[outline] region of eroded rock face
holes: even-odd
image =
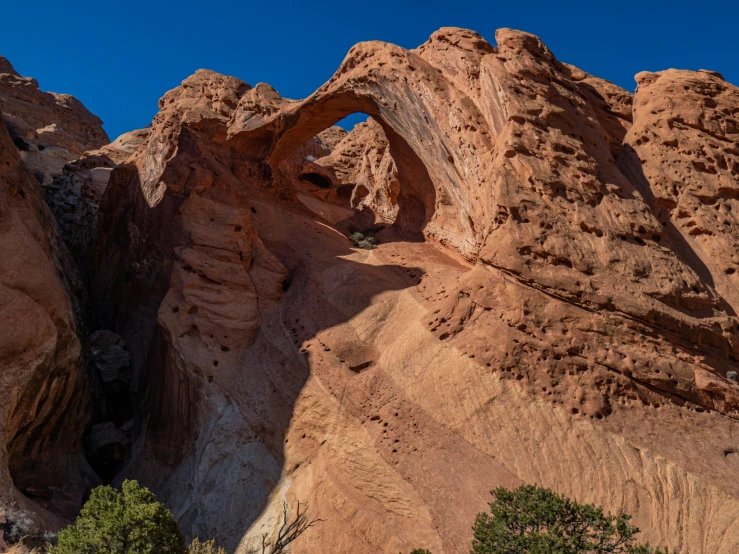
[[[646,184],[629,164],[632,119],[638,127],[639,98],[632,118],[630,94],[557,60],[537,37],[505,28],[497,33],[498,49],[481,45],[474,33],[445,29],[417,51],[439,71],[435,75],[412,55],[382,44],[362,44],[353,49],[333,79],[308,99],[254,128],[231,127],[235,140],[245,142],[250,133],[272,134],[269,160],[280,160],[288,149],[346,110],[364,110],[382,123],[390,143],[408,144],[428,171],[433,188],[421,227],[427,238],[449,244],[477,264],[445,285],[439,267],[427,272],[415,291],[427,311],[420,324],[445,346],[427,346],[435,356],[421,367],[436,367],[444,359],[445,376],[427,375],[443,389],[459,387],[444,399],[407,369],[418,366],[423,334],[403,333],[411,348],[377,328],[401,333],[403,315],[378,327],[354,314],[351,325],[380,350],[383,363],[366,372],[389,388],[412,396],[428,417],[454,429],[503,468],[490,469],[497,482],[536,481],[575,496],[635,512],[652,541],[690,550],[731,551],[739,540],[727,526],[654,533],[675,515],[696,522],[719,495],[734,507],[735,487],[727,480],[736,433],[737,385],[727,372],[737,367],[737,319],[727,293],[718,289],[680,237],[668,231]],[[717,76],[689,73],[700,96],[674,101],[682,85],[655,92],[650,100],[690,111],[710,95],[709,112],[689,119],[704,135],[694,135],[679,177],[690,180],[696,171],[717,175],[713,190],[732,172],[734,90]],[[401,468],[404,455],[420,463],[413,437],[403,430],[410,418],[394,421],[381,405],[365,413],[367,398],[350,402],[352,386],[339,381],[342,405],[349,402],[364,425],[375,420],[392,423],[373,444],[393,446],[384,459],[429,500],[423,503],[434,519],[434,502],[413,467]],[[463,541],[465,497],[455,485],[446,488],[459,517],[453,524],[447,515],[437,537],[445,551],[455,551]],[[684,508],[684,492],[665,492],[652,472],[670,472],[671,478],[686,483],[700,474],[705,503]],[[688,436],[711,452],[711,462],[695,459],[673,447]],[[537,411],[524,414],[500,396],[515,389],[529,395]],[[658,458],[634,480],[632,455],[623,446]],[[725,140],[694,163],[699,141],[707,140],[707,127]],[[334,350],[326,331],[306,336],[302,347]],[[723,429],[708,440],[701,430],[704,417]],[[325,369],[324,356],[311,357],[312,376]],[[367,368],[365,354],[346,364],[349,370]],[[296,478],[295,490],[311,491],[311,478]],[[397,82],[406,83],[406,97],[396,102]],[[463,153],[479,149],[483,165]],[[420,125],[421,114],[437,114],[427,126]],[[400,171],[400,215],[406,181]],[[523,446],[531,439],[550,455]],[[403,401],[395,400],[395,414],[404,413]],[[720,227],[731,244],[731,224]],[[450,157],[439,155],[439,146],[449,147]],[[677,422],[689,416],[692,430]],[[549,427],[544,421],[561,421],[562,427]],[[469,225],[451,225],[467,216]],[[567,468],[580,468],[575,480]],[[645,429],[660,428],[657,438]],[[664,114],[651,106],[643,112]],[[493,372],[490,382],[479,372]],[[411,255],[393,253],[405,262]],[[660,162],[654,171],[671,167]],[[609,490],[621,491],[617,501]],[[475,142],[467,137],[474,126]],[[403,442],[414,446],[404,453]]]
[[[35,79],[22,77],[16,72],[8,60],[0,56],[0,111],[11,135],[26,165],[43,185],[50,183],[54,176],[61,173],[64,164],[79,157],[84,151],[98,148],[108,143],[109,139],[102,127],[102,121],[87,110],[79,100],[69,95],[41,91]]]
[[[113,142],[98,149],[85,152],[83,156],[65,164],[59,174],[55,175],[51,183],[43,185],[44,196],[57,222],[61,236],[76,261],[83,276],[89,273],[89,256],[93,239],[97,231],[99,203],[108,184],[112,170],[129,159],[149,136],[150,128],[124,133]]]
[[[491,167],[484,163],[483,153],[492,151],[492,136],[485,126],[485,118],[471,101],[433,66],[417,54],[387,43],[370,42],[358,44],[351,49],[335,76],[305,101],[287,104],[282,111],[271,112],[256,122],[241,114],[252,112],[250,105],[242,102],[235,112],[229,131],[233,142],[243,149],[269,148],[267,162],[276,167],[307,139],[344,117],[358,111],[367,113],[381,124],[390,144],[390,152],[397,166],[399,181],[409,183],[399,194],[397,224],[407,231],[421,232],[439,242],[451,246],[470,259],[476,257],[489,215],[486,203],[479,196],[486,187]]]
[[[739,309],[739,291],[735,274],[739,263],[739,232],[736,228],[739,191],[739,89],[725,81],[719,74],[708,71],[697,72],[669,70],[658,73],[639,73],[636,78],[638,83],[634,107],[634,123],[625,140],[630,150],[621,158],[627,170],[641,187],[664,228],[686,257],[690,256],[696,272],[720,294],[726,311]]]
[[[54,220],[44,202],[39,185],[22,161],[4,124],[0,124],[0,259],[0,312],[3,324],[0,330],[0,384],[4,398],[0,406],[0,505],[15,505],[36,515],[49,526],[56,521],[44,508],[64,517],[74,517],[88,487],[100,482],[83,457],[82,436],[89,417],[88,387],[77,333],[80,328],[80,299],[83,294],[72,260],[59,238]]]
[[[331,192],[325,195],[323,199],[354,209],[368,208],[386,222],[393,223],[398,215],[398,198],[400,190],[397,167],[390,153],[389,144],[381,126],[375,121],[371,119],[355,126],[335,147],[329,155],[316,160],[304,166],[302,172],[319,171],[332,181]]]

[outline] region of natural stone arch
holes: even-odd
[[[396,162],[401,189],[397,224],[402,228],[417,231],[455,248],[468,258],[474,258],[487,226],[489,210],[481,197],[488,181],[485,164],[476,153],[490,153],[494,146],[484,118],[471,100],[441,75],[438,70],[416,54],[390,44],[371,42],[357,44],[349,53],[336,74],[310,97],[266,116],[255,117],[249,106],[239,105],[230,129],[231,140],[242,143],[245,151],[256,153],[273,169],[309,139],[349,115],[359,112],[368,114],[381,125],[389,141],[391,154]]]

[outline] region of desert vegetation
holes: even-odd
[[[513,490],[498,488],[492,491],[489,513],[479,512],[472,528],[473,539],[470,554],[668,554],[668,552],[636,541],[637,528],[630,523],[631,515],[623,513],[616,515],[606,514],[602,508],[591,504],[581,504],[545,488],[533,485],[525,485]],[[109,486],[95,488],[74,524],[61,531],[56,545],[48,548],[50,554],[228,554],[213,539],[205,541],[195,537],[187,548],[184,537],[170,511],[155,499],[154,494],[134,481],[126,480],[120,492]],[[260,548],[249,554],[287,554],[291,543],[320,521],[309,517],[307,505],[298,502],[293,516],[287,504],[282,505],[282,519],[273,536],[263,535]],[[15,538],[21,540],[7,552],[14,554],[40,554],[47,549],[25,546],[16,528]],[[428,549],[414,549],[409,554],[432,554]]]
[[[477,515],[473,528],[473,544],[470,554],[669,554],[666,550],[652,548],[649,544],[637,544],[635,536],[640,529],[630,524],[631,516],[627,514],[609,515],[600,507],[576,502],[545,488],[532,485],[525,485],[513,490],[498,488],[492,491],[493,500],[490,504],[490,513],[481,512]],[[428,549],[415,549],[409,554],[432,554]]]
[[[76,522],[59,533],[57,545],[50,548],[50,554],[75,554],[86,553],[127,554],[131,553],[152,554],[182,554],[186,552],[185,539],[170,511],[163,506],[148,489],[139,486],[136,481],[128,480],[123,483],[121,493],[109,486],[101,486],[94,489],[77,518]]]
[[[630,523],[631,515],[623,513],[616,515],[606,514],[602,508],[591,504],[581,504],[545,488],[533,485],[524,485],[514,490],[499,488],[492,491],[489,513],[479,512],[472,527],[473,539],[470,554],[669,554],[665,550],[638,543],[635,536],[640,530]],[[195,537],[187,548],[184,537],[170,511],[155,499],[154,494],[134,481],[126,480],[120,492],[107,485],[95,488],[74,524],[61,531],[56,546],[38,547],[27,546],[18,532],[23,522],[13,524],[14,532],[6,537],[19,542],[9,547],[8,554],[177,554],[228,554],[214,539],[203,541]],[[310,518],[307,505],[298,502],[294,515],[283,503],[281,521],[273,536],[263,535],[260,547],[249,554],[288,554],[291,543],[322,520]],[[428,549],[414,549],[409,554],[432,554]]]
[[[631,516],[627,514],[612,515],[604,513],[603,508],[588,504],[581,504],[558,494],[548,489],[532,485],[525,485],[513,490],[498,488],[492,491],[493,500],[490,504],[490,513],[478,513],[473,528],[473,542],[471,554],[668,554],[664,551],[652,548],[647,544],[637,544],[635,536],[640,529],[630,524]]]
[[[368,250],[376,249],[377,245],[377,241],[373,235],[369,232],[354,231],[349,235],[349,239],[352,243],[356,247]]]
[[[630,523],[631,515],[623,513],[616,515],[606,514],[601,507],[590,504],[581,504],[545,488],[532,485],[524,485],[513,490],[498,488],[492,491],[489,513],[479,512],[472,527],[472,548],[469,554],[668,554],[668,551],[635,541],[639,529]],[[22,517],[8,518],[4,529],[12,530],[4,537],[12,542],[8,554],[206,554],[228,554],[214,539],[204,541],[195,537],[187,547],[184,537],[170,511],[157,501],[154,494],[134,481],[125,481],[120,492],[109,486],[95,488],[74,524],[61,531],[55,546],[51,546],[52,536],[46,536],[46,545],[38,545],[38,536],[30,544],[22,534],[27,526]],[[261,545],[248,554],[288,554],[290,545],[300,536],[322,520],[310,518],[307,504],[298,502],[294,513],[283,503],[281,522],[271,537],[263,534]],[[416,548],[409,554],[432,554],[430,550]]]
[[[100,486],[94,489],[74,523],[58,533],[58,538],[51,535],[33,536],[31,520],[22,512],[6,511],[1,537],[10,542],[7,554],[228,554],[214,539],[204,541],[195,537],[188,547],[184,536],[170,511],[158,501],[153,493],[133,480],[125,480],[120,492],[110,486]],[[310,518],[307,504],[298,502],[293,515],[285,502],[282,506],[282,516],[278,527],[272,535],[263,534],[259,548],[247,554],[286,554],[290,544],[321,520]],[[4,551],[0,540],[0,552]]]

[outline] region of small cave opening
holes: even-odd
[[[325,189],[330,189],[332,184],[330,179],[325,176],[318,173],[312,172],[306,172],[298,175],[298,179],[301,181],[310,183],[320,188]]]

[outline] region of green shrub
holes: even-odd
[[[349,235],[349,239],[356,247],[369,250],[377,248],[377,241],[372,235],[368,234],[364,234],[358,231],[355,231]]]
[[[123,484],[121,493],[108,486],[101,486],[94,489],[74,524],[59,533],[57,546],[51,548],[50,554],[186,554],[185,540],[171,513],[162,505],[148,489],[140,487],[136,481],[126,480]]]
[[[491,491],[494,499],[490,504],[490,515],[483,513],[478,514],[473,529],[474,536],[471,554],[668,554],[658,549],[654,550],[648,545],[635,545],[635,535],[640,530],[629,523],[631,516],[625,513],[617,516],[604,514],[603,509],[592,505],[583,505],[559,495],[548,489],[530,485],[524,485],[512,491],[502,488]]]
[[[410,554],[430,554],[432,553],[428,550],[424,549],[413,549]]]
[[[226,554],[225,548],[217,547],[214,538],[206,542],[202,542],[197,538],[195,538],[190,545],[189,549],[188,554]]]

